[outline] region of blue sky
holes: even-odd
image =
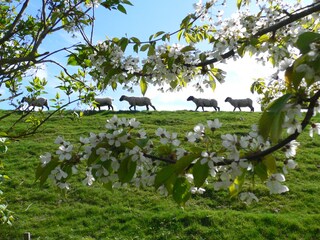
[[[182,19],[189,13],[194,12],[193,4],[197,2],[193,0],[163,0],[143,1],[132,1],[134,7],[127,7],[127,15],[117,12],[106,14],[102,11],[99,12],[98,20],[96,25],[97,29],[101,29],[94,39],[99,40],[104,38],[102,32],[107,34],[110,37],[120,37],[126,35],[129,37],[135,36],[142,40],[147,40],[149,36],[159,31],[172,32],[177,30]],[[255,99],[258,97],[251,94],[249,89],[254,78],[270,76],[270,67],[264,67],[247,58],[236,62],[231,61],[227,64],[222,66],[227,72],[226,82],[222,84],[218,83],[215,92],[208,88],[204,93],[196,92],[191,86],[180,92],[169,93],[171,92],[162,93],[150,86],[147,92],[146,96],[151,98],[154,105],[160,110],[180,110],[184,109],[191,110],[195,109],[195,103],[186,101],[189,95],[204,98],[213,98],[217,99],[222,110],[229,111],[234,109],[229,103],[225,103],[224,99],[229,96],[233,98],[244,98],[249,97]],[[107,95],[111,95],[115,99],[114,104],[118,110],[123,110],[128,108],[128,103],[118,101],[121,94],[140,96],[140,92],[138,88],[136,93],[132,94],[121,91],[112,92],[112,90],[108,91]],[[231,5],[224,11],[227,16],[236,10],[236,1],[230,1]],[[254,108],[259,109],[259,105],[256,103]],[[176,37],[174,36],[171,41],[174,42]],[[201,47],[211,47],[209,45]]]
[[[94,42],[103,40],[108,36],[109,38],[126,36],[129,37],[136,37],[143,41],[148,39],[149,36],[159,31],[172,32],[177,30],[182,19],[189,13],[194,11],[193,4],[197,2],[193,0],[151,0],[153,1],[132,0],[133,6],[128,6],[126,15],[119,12],[106,10],[100,6],[96,11],[96,17]],[[227,72],[226,82],[222,84],[217,83],[217,87],[215,91],[208,89],[203,93],[197,92],[190,86],[182,91],[173,93],[162,93],[158,91],[153,87],[149,87],[146,96],[151,98],[153,105],[159,110],[195,110],[195,103],[186,101],[189,95],[204,98],[216,98],[222,111],[232,111],[233,107],[229,103],[225,103],[224,100],[227,96],[234,98],[244,98],[249,97],[253,99],[255,103],[254,105],[257,110],[260,108],[256,101],[257,96],[251,94],[249,88],[254,78],[269,76],[272,71],[270,67],[263,67],[255,62],[253,59],[245,58],[236,62],[230,61],[220,67]],[[79,39],[71,38],[68,34],[60,32],[45,40],[39,51],[54,50],[63,47],[69,46],[79,41]],[[43,66],[43,70],[39,72],[39,76],[47,77],[49,82],[48,87],[49,94],[44,97],[51,99],[56,91],[57,80],[55,76],[59,73],[60,69],[52,65]],[[133,96],[142,96],[138,87],[134,94],[121,90],[121,85],[118,90],[114,91],[110,88],[100,96],[108,96],[114,98],[114,106],[116,110],[127,110],[129,106],[127,102],[120,102],[119,99],[122,94]],[[64,57],[67,53],[60,53],[55,56],[55,60],[61,63],[65,64],[66,60]],[[226,11],[227,15],[236,10],[236,1],[233,0]],[[36,0],[32,0],[31,7],[36,7]],[[85,106],[72,106],[73,109],[85,108]],[[174,43],[175,37],[174,35],[170,43]],[[201,47],[211,47],[204,45]],[[143,107],[138,110],[146,109]]]

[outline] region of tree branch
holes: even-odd
[[[67,106],[80,100],[80,98],[79,98],[65,104],[54,111],[47,116],[44,120],[40,122],[40,124],[36,126],[33,130],[29,132],[25,132],[24,134],[13,136],[7,136],[12,139],[24,137],[35,134],[38,130],[48,119],[59,111]],[[23,115],[17,122],[24,118],[32,112],[32,110],[30,111],[28,111],[27,114]]]
[[[20,11],[16,17],[10,28],[4,36],[4,37],[0,39],[0,45],[9,40],[14,34],[14,30],[16,26],[20,20],[24,12],[27,7],[30,0],[26,0],[23,5]]]
[[[263,29],[257,32],[254,36],[254,37],[258,37],[270,32],[274,32],[279,29],[302,18],[307,16],[313,13],[320,11],[320,2],[309,5],[309,7],[311,7],[299,13],[293,14],[289,16],[286,19],[279,22],[269,27]]]
[[[240,157],[242,158],[240,159],[245,159],[251,161],[261,161],[261,158],[270,154],[282,148],[288,144],[293,140],[297,139],[297,138],[300,134],[302,134],[297,131],[294,131],[296,132],[291,135],[290,135],[286,138],[277,144],[265,150],[260,152],[256,152],[247,156]],[[310,122],[311,118],[313,117],[314,109],[320,96],[320,90],[310,99],[310,103],[308,107],[308,110],[304,118],[301,123],[302,131],[303,131]],[[144,156],[149,158],[153,160],[156,160],[171,164],[175,164],[176,162],[177,161],[167,158],[163,158],[148,154],[144,154]],[[235,160],[227,159],[222,160],[224,161],[214,164],[217,166],[223,166],[231,164]],[[188,168],[193,165],[192,163]]]
[[[300,134],[302,134],[297,131],[294,131],[296,132],[291,135],[290,135],[286,138],[277,144],[272,147],[261,152],[258,152],[243,158],[248,160],[252,160],[259,159],[271,153],[280,149],[288,144],[293,140],[297,139],[297,138]],[[310,122],[311,118],[312,118],[314,113],[314,109],[320,96],[320,90],[310,99],[310,103],[308,107],[308,111],[306,113],[305,117],[301,123],[302,132]]]
[[[299,13],[293,14],[285,19],[273,25],[266,28],[262,29],[256,33],[253,37],[258,37],[263,35],[267,33],[274,32],[283,27],[298,20],[311,14],[320,11],[320,2],[311,5],[309,6],[311,7]],[[222,59],[226,59],[234,55],[235,55],[236,51],[233,49],[221,55],[221,58],[215,58],[207,60],[193,66],[201,67],[218,62]],[[188,66],[192,66],[189,64],[185,65]]]

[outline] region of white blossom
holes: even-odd
[[[131,126],[133,128],[138,128],[140,126],[140,122],[138,121],[134,118],[132,120],[131,118],[128,122],[129,126]]]
[[[67,178],[68,176],[68,174],[61,169],[60,166],[57,166],[56,168],[52,170],[49,176],[49,178],[53,179],[55,181],[59,180],[57,181],[59,181],[64,178]]]
[[[64,141],[63,137],[59,136],[58,136],[54,142],[56,144],[62,144]]]
[[[56,152],[57,155],[59,155],[59,159],[62,160],[70,160],[72,156],[73,144],[72,146],[69,142],[65,142],[63,143],[64,145],[59,146],[59,148]]]
[[[258,202],[259,201],[255,194],[251,192],[243,192],[239,194],[239,199],[248,205],[249,205],[254,201]]]
[[[144,129],[140,129],[138,132],[138,134],[139,138],[143,139],[147,138],[146,133]]]
[[[313,137],[314,133],[318,134],[319,136],[320,134],[320,123],[313,123],[310,125],[309,136],[312,137]]]
[[[41,155],[40,154],[40,159],[42,166],[43,167],[51,161],[51,157],[52,157],[50,153],[46,152],[45,154]]]
[[[201,137],[202,136],[197,133],[192,132],[188,132],[186,136],[187,140],[192,143],[196,142],[197,141],[201,138]]]
[[[160,141],[162,144],[166,144],[170,143],[174,145],[174,146],[178,146],[180,145],[180,141],[177,138],[177,133],[170,133],[164,129],[160,128],[158,128],[156,132],[156,135],[160,137]]]
[[[280,62],[279,66],[280,64],[279,69],[280,71],[284,71],[289,67],[292,65],[293,61],[293,59],[285,58]]]
[[[284,147],[285,154],[286,158],[290,158],[295,156],[296,155],[296,151],[297,147],[301,144],[295,140],[292,140],[291,142]]]
[[[203,188],[191,187],[190,191],[191,191],[192,194],[203,194],[206,190]]]
[[[205,126],[203,124],[199,124],[194,127],[194,132],[200,136],[204,135],[205,130]]]
[[[187,154],[187,151],[183,148],[180,147],[176,149],[176,153],[177,159],[178,160]]]
[[[211,152],[203,151],[201,154],[202,160],[201,158],[200,162],[202,165],[210,161],[215,161],[216,159],[215,155],[217,154],[215,152]]]
[[[208,126],[212,131],[216,129],[219,129],[222,125],[222,123],[220,123],[219,119],[214,119],[214,121],[208,120],[207,122]]]
[[[277,173],[276,174],[272,174],[269,178],[266,183],[266,186],[269,188],[270,194],[280,194],[289,191],[289,188],[286,186],[280,183],[285,181],[285,177],[283,174]]]
[[[60,189],[64,189],[69,190],[70,189],[70,185],[68,183],[62,182],[57,182],[56,184]]]
[[[297,165],[297,164],[294,160],[290,159],[286,161],[283,167],[283,173],[286,174],[288,173],[288,169],[295,169]]]
[[[236,135],[226,134],[227,135],[222,135],[221,138],[223,140],[222,145],[227,149],[233,149],[237,142],[237,137]]]
[[[92,169],[90,166],[86,172],[86,178],[81,182],[85,185],[91,186],[95,180],[95,179],[92,174]]]
[[[165,186],[163,185],[161,185],[158,189],[158,191],[161,195],[168,196],[168,192]]]

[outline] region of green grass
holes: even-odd
[[[318,239],[320,235],[320,168],[320,136],[315,136],[313,140],[305,133],[298,139],[301,143],[296,160],[300,166],[287,175],[290,192],[282,195],[268,195],[267,189],[262,186],[257,188],[258,203],[247,206],[236,199],[230,199],[226,192],[216,192],[209,188],[204,195],[193,197],[182,210],[170,197],[164,197],[149,189],[127,188],[110,192],[98,183],[91,187],[86,187],[76,181],[65,198],[57,192],[55,187],[48,182],[41,189],[35,181],[35,168],[39,161],[39,155],[47,151],[54,151],[56,146],[53,142],[58,135],[64,136],[67,140],[75,140],[82,136],[87,136],[89,132],[98,132],[104,129],[105,122],[115,114],[119,117],[137,118],[150,135],[160,126],[179,133],[191,131],[196,124],[210,119],[219,118],[223,126],[217,137],[228,132],[240,134],[246,133],[259,118],[261,113],[237,112],[191,112],[187,111],[167,112],[113,112],[103,111],[84,116],[81,120],[74,120],[69,114],[55,115],[36,134],[12,142],[6,155],[0,156],[5,165],[5,172],[12,178],[1,185],[11,210],[15,212],[15,221],[13,226],[0,225],[0,240],[22,239],[23,232],[30,232],[33,239],[172,239]],[[1,121],[0,132],[21,115],[17,114]],[[25,123],[17,126],[18,131],[26,127]],[[6,112],[0,110],[0,116]]]

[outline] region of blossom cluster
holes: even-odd
[[[271,61],[274,66],[279,66],[283,70],[283,59],[296,59],[299,53],[294,44],[298,36],[307,30],[308,24],[303,24],[311,21],[316,25],[318,20],[313,21],[311,15],[301,20],[302,24],[286,25],[273,33],[268,33],[261,36],[260,31],[271,26],[281,20],[287,18],[298,9],[302,7],[301,3],[290,3],[278,0],[271,3],[267,0],[257,1],[257,8],[242,7],[234,14],[227,18],[223,15],[226,7],[226,1],[213,0],[207,1],[201,1],[194,4],[195,12],[193,19],[199,18],[204,22],[204,26],[193,26],[199,31],[187,30],[181,36],[185,37],[188,44],[180,44],[174,43],[169,46],[164,35],[162,44],[156,44],[160,41],[149,42],[144,45],[135,38],[128,39],[125,46],[123,39],[107,40],[94,46],[93,51],[88,57],[90,61],[90,74],[93,80],[101,84],[105,88],[110,84],[114,89],[120,81],[124,89],[132,91],[131,83],[138,83],[142,75],[146,83],[159,87],[161,91],[179,89],[196,79],[202,79],[202,84],[195,84],[196,90],[203,91],[203,86],[209,87],[212,80],[205,73],[215,69],[213,65],[206,64],[205,68],[199,66],[203,60],[215,59],[221,62],[225,62],[223,55],[232,50],[243,48],[232,56],[236,58],[243,55],[239,52],[248,52],[258,60],[264,63]],[[137,51],[148,51],[147,56],[142,60],[138,57],[126,54],[125,48],[131,45]],[[208,39],[214,48],[207,51],[201,51],[197,49],[197,44]],[[213,73],[214,78],[220,82],[224,81],[224,74]],[[312,69],[301,66],[301,70],[312,75]],[[251,41],[252,38],[257,38],[256,41]]]
[[[218,119],[208,120],[206,124],[199,123],[194,127],[193,131],[186,134],[184,139],[190,144],[198,147],[191,151],[181,145],[181,139],[177,133],[171,133],[162,128],[158,128],[155,132],[157,143],[150,140],[144,130],[140,128],[140,123],[134,119],[119,118],[114,115],[105,125],[106,131],[101,133],[90,133],[89,137],[81,137],[78,145],[74,145],[59,136],[54,143],[60,145],[55,153],[45,153],[39,157],[41,162],[39,166],[41,174],[48,174],[46,177],[52,180],[60,189],[70,189],[68,179],[79,172],[80,164],[85,165],[83,184],[91,186],[96,180],[115,188],[131,184],[138,187],[159,185],[157,188],[160,193],[168,194],[169,190],[165,184],[158,184],[157,176],[167,160],[160,156],[168,156],[171,164],[182,162],[187,160],[191,163],[190,169],[176,174],[184,176],[190,185],[190,194],[204,194],[206,186],[212,186],[215,190],[228,189],[232,192],[237,191],[239,198],[248,204],[259,199],[251,192],[246,192],[239,183],[238,179],[245,175],[259,174],[254,170],[260,163],[256,160],[247,160],[246,156],[251,153],[264,151],[271,146],[270,142],[262,137],[257,126],[253,125],[250,132],[246,135],[239,136],[234,134],[221,135],[220,147],[213,143],[212,137],[223,125]],[[283,183],[288,170],[296,168],[297,164],[294,160],[299,143],[294,140],[283,148],[285,159],[278,169],[268,169],[269,165],[265,165],[269,177],[264,181],[271,194],[282,193],[290,190]],[[193,167],[197,165],[199,168],[208,169],[208,175],[202,186],[198,186],[198,174]],[[295,108],[288,109],[287,114],[288,119],[292,119],[299,111]],[[192,155],[192,161],[187,159]],[[266,161],[274,161],[273,158]]]
[[[89,59],[92,64],[92,69],[90,73],[94,81],[101,82],[108,76],[111,78],[107,80],[109,83],[116,82],[120,79],[124,86],[127,86],[133,80],[128,78],[128,75],[140,73],[143,69],[146,82],[151,83],[156,86],[163,86],[167,83],[177,80],[177,76],[187,82],[189,82],[198,75],[201,76],[201,71],[195,66],[199,61],[198,54],[190,51],[183,53],[182,54],[181,49],[186,46],[176,44],[171,46],[166,44],[156,47],[154,54],[149,56],[142,61],[143,67],[140,66],[140,61],[138,57],[133,57],[132,55],[126,56],[119,46],[110,42],[104,42],[97,45],[98,50],[89,55]],[[119,69],[118,73],[111,76],[108,75],[110,68]],[[173,64],[168,68],[166,62],[166,58],[170,58],[173,59]],[[107,57],[109,61],[105,61]]]
[[[112,182],[113,187],[122,186],[116,173],[119,169],[123,160],[129,157],[132,162],[137,162],[139,166],[136,170],[136,184],[138,181],[143,185],[152,185],[153,178],[145,175],[144,170],[149,171],[149,168],[156,168],[156,164],[143,155],[150,152],[152,148],[152,141],[145,142],[143,149],[138,146],[128,147],[123,146],[127,144],[133,146],[129,142],[132,137],[131,132],[139,127],[140,123],[134,119],[119,118],[115,116],[107,121],[106,126],[107,131],[99,134],[91,133],[89,137],[80,137],[79,141],[80,145],[76,147],[59,136],[55,141],[59,146],[57,151],[53,154],[47,152],[40,156],[41,168],[54,167],[49,173],[48,178],[52,179],[54,183],[62,189],[67,189],[71,188],[67,181],[72,175],[78,173],[78,165],[82,163],[88,163],[86,167],[85,177],[83,183],[90,186],[97,179],[104,183]],[[140,139],[145,139],[146,134],[143,129],[139,129],[134,135]],[[53,165],[48,164],[53,162]]]
[[[214,48],[210,55],[212,57],[223,60],[221,56],[223,54],[231,49],[238,49],[240,40],[247,39],[258,34],[261,30],[269,27],[276,23],[280,19],[286,18],[290,13],[302,7],[300,2],[290,3],[280,0],[270,2],[266,0],[260,1],[256,1],[257,7],[257,12],[252,11],[249,6],[240,8],[238,11],[228,18],[224,16],[224,8],[227,6],[225,1],[208,1],[204,2],[201,0],[196,4],[194,4],[195,11],[198,15],[202,14],[202,20],[208,23],[209,28],[208,31],[213,33],[213,37],[216,41],[214,43]],[[256,55],[256,59],[264,63],[271,58],[274,64],[278,65],[283,58],[294,55],[297,55],[297,51],[293,47],[293,43],[296,39],[298,35],[305,31],[303,23],[302,25],[297,24],[295,25],[290,25],[277,31],[276,36],[271,36],[271,33],[267,38],[272,37],[279,40],[272,43],[268,41],[263,41],[259,44],[250,44],[245,47],[252,55]],[[208,9],[210,8],[218,9],[215,15]],[[302,21],[306,22],[311,19],[307,18]],[[286,41],[282,41],[284,35],[286,37]]]

